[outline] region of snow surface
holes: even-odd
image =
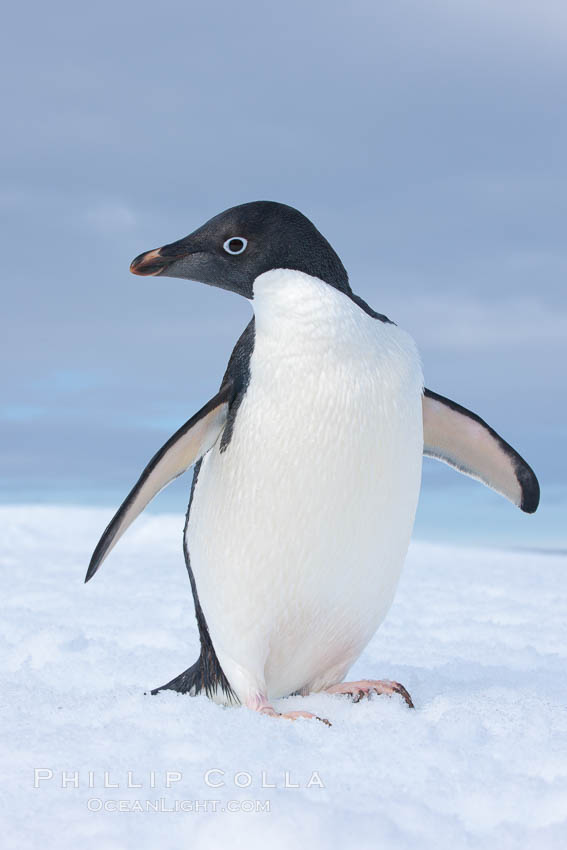
[[[397,698],[378,697],[354,705],[345,698],[317,695],[279,701],[278,708],[305,708],[333,721],[331,729],[315,721],[289,722],[174,694],[145,695],[143,691],[165,682],[196,660],[198,643],[188,582],[181,551],[182,518],[170,514],[139,519],[88,586],[82,584],[89,556],[112,512],[100,508],[0,507],[5,614],[2,625],[3,848],[11,848],[235,848],[346,847],[367,848],[563,848],[567,846],[567,799],[566,556],[559,554],[470,549],[414,542],[394,605],[386,621],[352,671],[352,677],[395,678],[409,689],[417,708],[412,712]],[[152,801],[167,810],[178,800],[218,801],[217,812],[189,811],[89,811],[88,806],[113,806],[120,800],[133,807]],[[269,800],[270,811],[227,812],[231,799],[245,808]],[[34,783],[35,768],[53,771],[53,778]],[[225,780],[223,787],[208,787],[203,776],[211,768],[210,781]],[[181,779],[166,787],[166,771],[181,774]],[[285,788],[285,772],[301,788]],[[143,788],[127,788],[128,773]],[[105,770],[109,781],[120,788],[103,788]],[[66,770],[72,786],[60,787]],[[72,787],[73,772],[78,770],[78,788]]]

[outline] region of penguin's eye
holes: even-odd
[[[232,255],[237,255],[243,253],[247,246],[247,240],[242,237],[231,237],[224,242],[223,247],[226,252]]]

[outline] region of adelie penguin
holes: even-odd
[[[163,687],[192,695],[203,693],[224,704],[239,703],[255,711],[281,717],[314,717],[308,712],[277,713],[270,701],[289,695],[324,691],[334,694],[400,693],[411,707],[411,697],[399,683],[378,680],[342,681],[381,623],[392,601],[409,544],[419,492],[423,454],[435,457],[496,490],[528,514],[537,510],[540,488],[532,470],[519,454],[476,414],[424,386],[419,356],[412,337],[353,293],[344,266],[332,247],[305,216],[289,206],[272,202],[254,202],[228,209],[180,240],[137,256],[130,268],[135,274],[178,277],[230,290],[249,300],[255,315],[236,344],[218,392],[167,441],[150,462],[105,531],[94,552],[85,580],[90,580],[128,527],[163,486],[196,464],[184,532],[184,549],[202,647],[197,662]]]

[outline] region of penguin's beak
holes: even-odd
[[[199,250],[192,235],[177,241],[139,255],[132,262],[130,266],[130,271],[135,274],[144,276],[159,275],[165,272],[167,268],[171,266],[178,261],[184,259]]]
[[[130,271],[134,274],[144,276],[155,276],[160,274],[165,268],[171,264],[172,260],[161,255],[161,249],[155,249],[139,255],[133,260],[130,266]]]

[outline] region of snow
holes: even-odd
[[[6,506],[0,508],[5,615],[2,624],[3,841],[3,848],[221,848],[288,847],[425,848],[558,848],[567,846],[567,696],[565,618],[567,595],[565,554],[469,549],[414,542],[394,604],[386,621],[352,671],[352,678],[394,678],[409,688],[417,708],[412,712],[397,698],[378,697],[355,704],[344,698],[319,695],[278,701],[282,709],[304,708],[332,720],[331,729],[315,721],[288,722],[169,693],[151,697],[143,692],[167,681],[196,659],[198,645],[189,587],[181,553],[182,518],[173,514],[140,518],[88,586],[82,585],[88,559],[112,511],[90,508]],[[200,811],[169,811],[177,801],[219,801]],[[110,811],[114,807],[144,807],[157,800],[163,811]],[[228,806],[252,807],[260,800],[260,811],[226,812]]]

